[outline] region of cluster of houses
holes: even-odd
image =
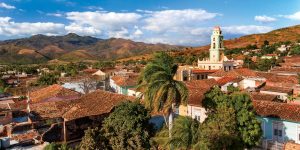
[[[32,145],[36,144],[40,145],[46,142],[79,142],[85,131],[89,127],[94,127],[100,124],[109,114],[118,103],[129,100],[133,100],[142,95],[136,89],[139,74],[134,71],[122,68],[115,68],[101,70],[97,69],[86,69],[84,77],[68,78],[61,78],[60,83],[40,88],[28,90],[25,97],[11,96],[5,96],[0,99],[0,127],[1,147],[14,147]],[[190,116],[202,123],[206,118],[206,111],[202,103],[205,97],[205,93],[209,92],[213,87],[218,87],[226,94],[231,86],[245,92],[249,92],[257,117],[261,122],[261,126],[263,133],[263,139],[260,146],[265,149],[300,149],[300,89],[298,73],[300,70],[300,57],[285,57],[281,67],[272,68],[269,72],[261,72],[239,67],[240,62],[226,57],[223,52],[224,46],[221,28],[215,27],[211,39],[210,58],[198,61],[198,66],[180,66],[178,69],[174,79],[184,82],[189,91],[188,102],[186,106],[180,105],[175,111],[176,114],[183,116]]]

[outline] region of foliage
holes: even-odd
[[[95,63],[93,66],[93,68],[99,69],[108,68],[114,68],[115,66],[115,62],[111,61],[102,61]]]
[[[261,53],[264,54],[271,54],[275,52],[276,50],[276,49],[275,45],[266,45],[262,47]]]
[[[237,124],[234,109],[230,107],[224,106],[217,106],[217,107],[213,113],[212,112],[208,114],[208,118],[206,120],[201,126],[200,130],[201,130],[200,138],[199,142],[195,145],[195,149],[208,149],[212,150],[227,149],[241,149],[241,147],[239,146],[233,146],[237,144],[238,144],[239,139],[237,131]]]
[[[103,136],[103,132],[97,127],[93,129],[89,128],[85,131],[85,134],[81,141],[79,145],[79,149],[86,150],[97,150],[108,149],[112,149],[109,146],[108,140]]]
[[[57,75],[53,73],[43,73],[39,78],[37,82],[39,85],[49,85],[56,84],[59,78],[58,75]]]
[[[65,144],[50,143],[50,144],[45,147],[44,150],[72,150],[72,148],[70,148]]]
[[[198,121],[188,117],[178,116],[174,121],[174,125],[172,129],[172,136],[173,137],[169,138],[169,130],[165,127],[155,136],[154,140],[161,146],[165,149],[167,149],[170,144],[173,145],[174,150],[175,149],[191,149],[199,140],[200,130]]]
[[[227,88],[227,92],[230,93],[236,92],[239,91],[239,88],[232,85],[229,85]]]
[[[300,45],[295,45],[297,46],[292,47],[290,53],[292,55],[300,55]]]
[[[7,85],[5,81],[1,79],[0,80],[0,94],[3,93],[4,93],[9,89],[9,85]]]
[[[237,128],[239,132],[239,135],[244,146],[250,148],[254,146],[258,145],[262,135],[262,131],[260,126],[260,122],[256,119],[254,107],[253,108],[252,102],[249,95],[244,93],[235,93],[231,95],[231,99],[232,105],[235,111],[237,123]]]
[[[277,62],[275,58],[271,58],[273,59],[260,59],[257,64],[257,70],[264,71],[268,71],[272,67],[277,65]]]
[[[104,120],[102,129],[104,135],[108,140],[112,148],[117,150],[122,149],[149,149],[150,145],[149,141],[152,134],[152,127],[149,123],[150,115],[148,111],[141,104],[134,102],[124,102],[119,105],[115,107],[114,111]]]
[[[251,59],[251,58],[247,56],[246,58],[245,56],[243,67],[251,69],[256,69],[257,66],[256,65]]]
[[[177,81],[173,79],[173,78],[176,73],[178,66],[174,62],[172,58],[168,54],[164,52],[154,54],[154,59],[150,64],[149,62],[142,72],[139,78],[139,82],[138,89],[144,94],[145,106],[151,110],[156,111],[154,112],[162,111],[166,113],[171,113],[172,105],[174,102],[177,106],[181,103],[186,104],[186,101],[188,94],[187,88],[185,86],[181,81]]]
[[[251,99],[250,98],[248,94],[236,92],[230,95],[224,94],[222,92],[219,88],[215,88],[210,91],[211,92],[206,93],[206,97],[203,103],[204,103],[204,107],[208,110],[208,118],[209,118],[215,114],[218,110],[218,108],[222,107],[226,107],[229,109],[234,109],[235,121],[237,123],[230,128],[236,129],[238,137],[238,138],[234,137],[237,135],[233,134],[233,139],[236,139],[236,141],[240,141],[235,143],[236,144],[241,143],[243,148],[244,147],[250,148],[255,146],[258,145],[262,135],[262,132],[260,126],[260,122],[256,119],[255,115],[255,111],[252,105]],[[207,119],[208,123],[211,119]],[[205,133],[201,134],[205,135]]]

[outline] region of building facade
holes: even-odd
[[[222,31],[221,31],[220,27],[215,27],[211,36],[211,43],[209,51],[209,58],[207,58],[203,60],[198,60],[198,67],[207,70],[216,70],[223,69],[226,71],[232,70],[234,66],[234,62],[233,60],[229,60],[224,54],[224,48]]]

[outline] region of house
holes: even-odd
[[[281,52],[286,52],[288,49],[289,48],[285,45],[282,45],[276,49]]]
[[[116,75],[110,78],[110,85],[111,91],[115,92],[116,93],[121,94],[128,95],[128,91],[130,88],[134,88],[137,84],[138,74],[128,74],[124,75]]]
[[[276,95],[269,94],[265,94],[257,92],[252,92],[249,94],[251,98],[251,100],[260,101],[269,101],[276,102],[280,100],[278,100]]]
[[[198,67],[193,66],[189,66],[188,65],[184,66],[179,66],[176,73],[174,77],[175,80],[181,81],[185,81],[198,80],[207,79],[209,74],[216,72],[218,70],[205,70]]]
[[[278,99],[285,101],[288,99],[288,96],[293,94],[293,89],[289,88],[277,87],[268,86],[264,86],[264,87],[260,89],[260,93],[267,94],[269,94],[276,95]]]
[[[222,78],[217,80],[217,82],[221,89],[221,91],[226,92],[228,91],[228,87],[231,86],[238,88],[240,87],[240,83],[243,79],[242,78],[228,77],[224,77]]]
[[[11,123],[13,119],[12,114],[12,112],[11,107],[10,109],[8,102],[7,104],[3,103],[1,103],[0,106],[0,125],[5,125]]]
[[[213,86],[217,86],[219,84],[213,79],[208,79],[204,80],[197,80],[189,81],[185,82],[186,85],[189,91],[189,94],[187,102],[187,106],[181,105],[179,106],[178,111],[177,113],[182,116],[189,116],[196,119],[201,122],[203,122],[207,117],[205,108],[202,105],[202,101],[203,101],[205,97],[205,93],[209,91]]]
[[[263,59],[278,59],[278,55],[276,54],[267,54],[265,55],[264,55],[260,58]]]
[[[252,77],[257,77],[257,72],[254,71],[247,68],[239,68],[235,69],[228,71],[227,72],[223,70],[219,70],[214,73],[213,73],[209,75],[208,74],[208,79],[212,78],[216,79],[216,80],[221,78],[225,76],[230,77],[239,77],[243,78]]]
[[[142,93],[136,90],[138,89],[135,88],[129,88],[128,90],[128,94],[126,95],[131,96],[138,97],[138,99],[141,95],[142,97]]]
[[[77,99],[81,97],[81,93],[75,91],[70,89],[64,88],[63,86],[56,84],[39,89],[38,89],[29,93],[30,103],[36,103],[53,101],[70,100],[72,100]]]
[[[84,134],[84,129],[85,131],[88,127],[92,128],[102,123],[103,119],[108,116],[115,106],[125,101],[130,100],[130,101],[135,99],[135,97],[127,96],[123,95],[100,90],[96,90],[96,91],[85,95],[79,99],[74,101],[72,107],[65,113],[61,116],[64,120],[63,126],[62,133],[64,133],[64,141],[67,141],[81,138]]]
[[[269,146],[273,144],[275,142],[281,143],[285,143],[289,141],[293,141],[296,143],[300,144],[300,105],[296,105],[284,103],[280,103],[267,101],[258,101],[254,100],[253,103],[254,108],[258,117],[257,118],[261,121],[261,125],[263,132],[263,147],[266,148],[270,148]]]

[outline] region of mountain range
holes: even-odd
[[[149,44],[141,42],[135,42],[131,40],[117,38],[103,39],[87,36],[80,36],[73,33],[62,36],[55,36],[35,35],[28,38],[0,41],[0,64],[11,63],[39,63],[53,61],[68,61],[66,62],[93,60],[120,60],[139,59],[147,57],[148,58],[150,54],[156,51],[175,50],[177,55],[196,54],[209,50],[209,45],[197,47],[186,47],[163,44]],[[300,25],[293,26],[279,29],[263,34],[256,34],[248,35],[237,38],[226,40],[224,42],[225,47],[230,49],[233,48],[238,48],[256,44],[258,47],[262,45],[265,40],[268,40],[270,44],[281,41],[295,41],[300,40]]]
[[[138,55],[148,54],[156,51],[171,50],[179,50],[183,48],[183,47],[164,44],[148,44],[141,42],[135,42],[131,40],[123,39],[119,38],[101,39],[96,38],[88,36],[80,36],[74,33],[70,33],[63,36],[55,36],[35,35],[28,38],[17,39],[1,41],[0,44],[0,64],[11,63],[19,63],[23,64],[28,63],[39,63],[56,60],[72,62],[74,61],[97,60],[107,60],[123,58]]]

